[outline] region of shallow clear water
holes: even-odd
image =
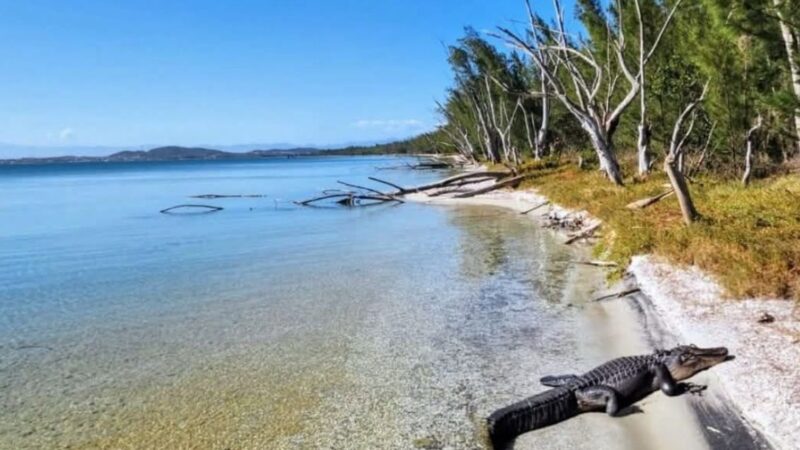
[[[413,204],[364,208],[299,208],[290,203],[336,186],[336,179],[363,184],[370,174],[411,186],[442,176],[438,173],[374,169],[398,163],[394,158],[306,158],[245,162],[211,162],[15,167],[0,167],[0,390],[0,448],[483,448],[483,418],[493,409],[537,391],[537,376],[593,365],[601,351],[586,323],[600,319],[583,306],[599,279],[596,271],[570,263],[580,254],[518,214],[488,207],[436,207]],[[582,435],[589,422],[575,421],[569,433],[543,432],[551,447],[585,447],[612,443],[618,448],[643,448],[623,420],[588,442]],[[215,214],[170,216],[157,211],[176,204],[199,202],[225,207]],[[194,200],[186,197],[199,194],[267,194],[265,198]]]

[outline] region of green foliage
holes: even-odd
[[[409,139],[382,144],[377,144],[370,146],[354,146],[333,150],[325,151],[329,155],[352,155],[397,154],[419,154],[442,153],[453,153],[452,147],[447,145],[441,131],[434,131],[417,136]]]
[[[596,171],[582,171],[570,164],[529,179],[522,187],[534,187],[556,203],[569,207],[586,210],[604,222],[603,239],[596,250],[600,254],[626,268],[632,256],[646,253],[659,255],[679,264],[696,265],[717,277],[731,296],[764,296],[800,299],[800,246],[795,245],[800,239],[800,176],[792,175],[762,180],[744,189],[738,182],[707,178],[695,183],[693,193],[698,208],[703,214],[702,220],[688,227],[684,226],[674,197],[668,197],[644,210],[631,210],[624,207],[630,202],[663,193],[666,177],[660,174],[643,181],[630,180],[627,187],[623,188],[606,183]]]
[[[793,156],[795,135],[792,119],[800,101],[791,90],[788,61],[776,14],[779,10],[792,25],[800,21],[796,0],[783,0],[778,10],[772,0],[686,0],[679,8],[645,71],[647,93],[646,100],[651,126],[651,148],[657,156],[663,155],[669,143],[675,119],[690,99],[696,97],[705,83],[709,82],[709,92],[695,122],[694,132],[685,144],[687,152],[700,152],[713,125],[705,168],[724,175],[740,176],[747,131],[759,115],[765,121],[756,138],[756,152],[761,158],[761,175]],[[535,64],[515,53],[505,53],[468,27],[464,37],[450,47],[448,59],[454,73],[454,83],[440,109],[446,124],[441,129],[443,138],[451,147],[476,159],[508,163],[499,152],[499,135],[486,127],[492,100],[495,114],[512,111],[519,101],[523,113],[514,116],[510,134],[512,146],[524,158],[533,154],[531,128],[542,122],[541,77]],[[639,53],[639,31],[634,0],[605,3],[598,0],[577,0],[576,15],[585,29],[584,36],[570,35],[569,40],[579,48],[589,51],[607,74],[618,73],[619,65],[610,48],[612,36],[625,36],[624,58],[630,67],[636,67]],[[548,147],[555,153],[585,149],[589,144],[579,125],[556,99],[550,98]],[[644,49],[649,51],[675,0],[640,0],[644,26]],[[636,148],[639,101],[635,101],[622,117],[615,135],[616,148],[622,159]],[[623,96],[624,77],[620,79],[612,93],[603,84],[597,102],[609,95],[612,103]],[[539,39],[553,42],[552,26],[536,17]],[[562,83],[568,88],[572,83],[561,70]]]

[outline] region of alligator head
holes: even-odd
[[[660,353],[665,365],[676,382],[690,378],[696,374],[720,363],[729,360],[733,358],[725,347],[708,348],[700,348],[694,345],[680,346]]]

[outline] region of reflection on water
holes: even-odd
[[[171,166],[154,175],[152,168],[124,174],[125,187],[116,186],[113,176],[70,172],[59,179],[77,192],[64,224],[53,227],[11,228],[13,245],[2,247],[0,358],[0,448],[482,448],[483,418],[494,408],[540,389],[534,380],[552,371],[586,366],[585,342],[593,337],[580,329],[586,318],[581,306],[599,279],[592,269],[569,264],[577,252],[517,214],[498,209],[474,207],[441,208],[411,204],[396,208],[310,210],[290,208],[276,210],[255,201],[229,200],[223,213],[203,217],[173,218],[151,213],[189,193],[266,193],[284,198],[334,184],[330,180],[349,176],[356,182],[372,173],[377,162],[352,159],[329,165],[314,161],[287,189],[286,173],[302,173],[297,167],[252,165],[182,169]],[[547,436],[550,442],[586,448],[605,443],[620,446],[627,438],[623,427],[587,442],[577,421],[573,432]],[[109,185],[131,199],[98,223],[70,215],[85,215],[88,199],[109,201]],[[41,175],[18,178],[16,188],[36,198],[59,185]],[[404,184],[424,181],[424,175],[407,174]]]

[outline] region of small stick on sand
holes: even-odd
[[[593,260],[594,261],[577,261],[574,263],[579,264],[602,267],[618,267],[618,264],[614,262]]]
[[[593,302],[603,301],[604,300],[617,298],[621,298],[634,293],[640,292],[640,288],[632,288],[630,289],[624,290],[620,292],[599,297],[593,300]]]
[[[550,203],[549,201],[545,201],[531,208],[520,213],[520,214],[525,215]]]
[[[587,237],[593,233],[596,229],[600,227],[600,223],[596,224],[586,228],[570,238],[564,243],[567,245],[585,237]]]

